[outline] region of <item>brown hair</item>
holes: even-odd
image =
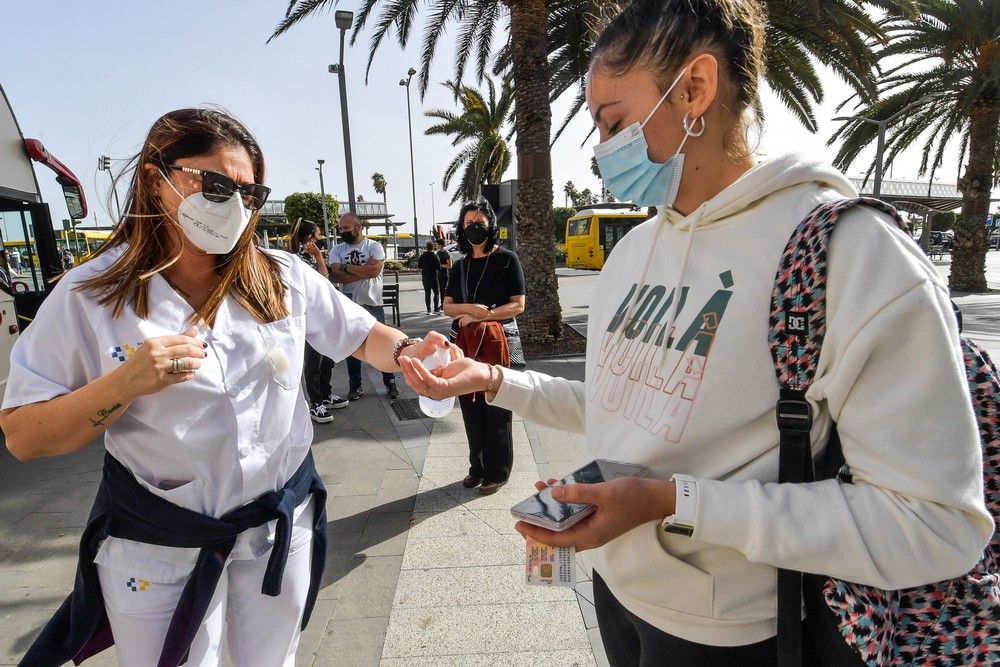
[[[150,310],[148,277],[171,266],[180,256],[169,257],[171,222],[152,186],[156,177],[143,169],[148,163],[163,171],[178,159],[205,155],[222,146],[244,147],[251,159],[255,182],[262,183],[264,179],[264,159],[259,145],[244,125],[222,111],[206,108],[189,108],[169,112],[158,119],[151,128],[141,150],[125,168],[133,170],[122,217],[111,236],[94,255],[95,257],[119,247],[124,248],[121,256],[104,272],[83,282],[77,289],[96,295],[99,305],[113,307],[114,318],[120,317],[126,305],[132,305],[139,318],[147,318]],[[201,320],[211,322],[224,299],[230,295],[258,321],[264,323],[285,318],[289,314],[284,300],[286,290],[278,261],[257,247],[255,233],[260,211],[255,211],[247,227],[231,252],[217,257],[216,266],[221,278],[204,303],[192,316],[192,323]]]
[[[605,28],[598,39],[592,53],[592,66],[598,66],[612,74],[623,74],[637,67],[647,67],[655,72],[663,91],[696,51],[707,51],[715,56],[720,68],[721,105],[739,121],[752,108],[758,123],[761,113],[758,96],[758,86],[763,68],[763,52],[766,9],[760,0],[632,0]],[[738,122],[734,128],[740,143],[746,144],[744,122]]]

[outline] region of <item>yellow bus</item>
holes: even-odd
[[[111,231],[95,230],[79,230],[67,231],[57,231],[57,244],[60,250],[69,248],[77,263],[90,257],[111,235]]]
[[[626,208],[622,209],[605,208],[583,209],[567,220],[566,235],[566,267],[571,268],[594,269],[600,270],[615,246],[630,230],[647,219],[648,215],[645,209]]]

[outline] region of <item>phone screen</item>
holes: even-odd
[[[562,503],[553,499],[551,493],[553,487],[548,487],[514,506],[511,512],[526,517],[536,517],[547,523],[560,524],[580,513],[588,510],[592,505]],[[596,460],[559,480],[556,485],[575,484],[591,484],[644,474],[645,470],[644,466],[605,460]]]

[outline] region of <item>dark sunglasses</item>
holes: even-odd
[[[251,183],[240,185],[224,174],[195,168],[177,165],[165,165],[169,169],[177,170],[201,177],[201,191],[203,196],[211,202],[220,203],[229,200],[235,191],[239,191],[242,197],[244,205],[248,210],[259,210],[267,200],[271,189],[261,184]]]

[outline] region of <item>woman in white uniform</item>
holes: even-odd
[[[237,665],[290,665],[317,590],[325,554],[325,494],[309,453],[313,431],[300,384],[305,343],[336,361],[352,355],[385,371],[397,370],[399,355],[428,355],[448,342],[437,333],[420,342],[381,324],[334,289],[322,276],[288,253],[265,251],[254,243],[258,212],[268,195],[261,149],[243,124],[213,109],[184,109],[168,113],[155,122],[137,158],[122,223],[94,258],[64,276],[15,345],[0,422],[10,451],[21,461],[74,452],[103,434],[107,452],[104,479],[83,540],[75,590],[26,655],[24,664],[43,665],[83,659],[115,642],[122,665],[215,665],[220,661],[224,623],[231,655]]]

